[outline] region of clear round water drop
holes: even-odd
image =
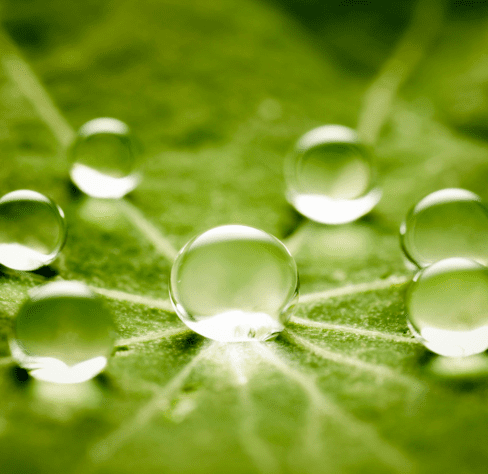
[[[303,215],[314,221],[325,224],[342,224],[354,221],[371,211],[379,201],[382,193],[376,185],[375,171],[370,150],[360,142],[356,132],[348,127],[337,125],[326,125],[311,130],[299,139],[293,152],[285,162],[286,194],[288,201]]]
[[[36,288],[31,291],[28,299],[20,309],[14,324],[13,334],[9,342],[13,358],[35,378],[46,381],[60,383],[78,383],[91,379],[103,370],[107,363],[107,359],[113,347],[113,324],[111,315],[99,297],[93,294],[87,286],[79,282],[67,281],[56,281]]]
[[[455,188],[449,188],[434,192],[425,197],[409,211],[400,229],[401,246],[408,259],[421,268],[443,259],[454,257],[463,257],[471,259],[488,266],[488,210],[479,196],[467,190]]]
[[[87,195],[98,198],[121,198],[136,188],[140,180],[138,169],[140,154],[139,146],[126,124],[114,118],[98,118],[85,123],[79,130],[76,138],[69,151],[69,156],[71,163],[70,176],[75,185]]]
[[[58,255],[66,240],[66,221],[62,210],[49,198],[37,192],[29,190],[18,190],[7,194],[0,198],[0,264],[11,269],[25,271],[35,270],[52,262]]]
[[[285,246],[277,239],[264,231],[241,225],[226,225],[209,230],[189,241],[179,253],[172,268],[170,286],[170,297],[178,316],[189,328],[206,337],[220,341],[235,341],[266,340],[275,336],[284,329],[284,325],[290,317],[298,296],[298,275],[295,261]]]
[[[469,259],[461,258],[452,258],[439,261],[419,271],[407,291],[405,300],[408,324],[414,335],[430,350],[440,355],[452,357],[462,357],[480,353],[488,349],[488,269],[484,266]]]

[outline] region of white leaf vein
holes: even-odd
[[[13,361],[12,357],[8,356],[3,356],[5,357],[0,357],[0,366],[7,365],[11,364]]]
[[[369,282],[348,285],[323,291],[306,294],[300,296],[300,304],[305,304],[318,302],[338,297],[363,293],[390,288],[397,285],[404,285],[410,278],[402,275],[394,275],[384,279],[380,279]]]
[[[168,261],[172,262],[175,258],[178,252],[173,246],[171,242],[164,236],[160,230],[149,221],[137,207],[126,199],[123,199],[117,202],[119,207],[147,240],[153,245],[157,252],[165,257]]]
[[[163,311],[174,313],[173,307],[171,301],[157,298],[152,298],[117,290],[101,288],[94,286],[89,286],[93,291],[109,299],[121,301],[129,302],[144,306],[151,308],[165,310]]]
[[[392,379],[405,385],[413,390],[417,391],[422,387],[423,383],[414,377],[403,374],[389,367],[380,364],[367,362],[363,360],[326,349],[308,341],[301,337],[293,331],[288,330],[282,335],[287,339],[294,344],[302,347],[323,358],[340,364],[347,365],[360,370],[370,372],[382,378]]]
[[[158,331],[151,331],[146,333],[142,335],[125,338],[118,339],[115,344],[117,348],[118,347],[138,344],[146,342],[150,342],[182,335],[186,333],[191,333],[191,330],[185,326],[180,326],[180,327]]]
[[[323,394],[318,388],[314,379],[305,373],[296,370],[279,357],[275,352],[263,344],[254,346],[265,361],[272,365],[285,376],[299,385],[308,396],[310,403],[310,408],[315,409],[319,413],[326,416],[330,416],[343,426],[352,437],[357,438],[360,442],[365,444],[375,456],[391,468],[403,474],[412,470],[412,462],[407,458],[405,454],[381,437],[377,430],[374,426],[359,419],[344,410],[331,399]]]
[[[392,103],[400,88],[407,80],[423,57],[439,31],[443,16],[443,6],[440,0],[419,0],[412,16],[412,20],[389,58],[384,64],[376,78],[365,93],[363,105],[358,123],[358,132],[361,139],[368,144],[375,143],[388,116]]]
[[[49,94],[29,65],[18,52],[6,34],[2,32],[0,36],[0,42],[6,52],[1,59],[2,65],[9,77],[18,87],[21,92],[32,105],[41,119],[51,131],[64,150],[73,142],[76,133],[54,102]],[[125,199],[121,199],[118,204],[127,217],[152,244],[158,252],[172,262],[178,252],[166,237],[131,203]]]
[[[382,339],[391,342],[413,344],[417,345],[420,344],[415,338],[387,333],[375,330],[370,330],[343,325],[324,322],[315,321],[308,319],[301,318],[293,316],[290,320],[290,323],[309,328],[313,328],[353,334],[359,336],[363,336],[375,339]]]
[[[243,413],[237,420],[240,441],[243,448],[257,469],[263,474],[278,474],[282,471],[276,458],[265,441],[256,433],[256,412],[250,396],[247,379],[243,365],[242,354],[239,354],[237,347],[228,345],[226,350],[231,370],[234,375],[236,388]]]
[[[198,364],[203,360],[210,357],[211,352],[214,350],[215,344],[211,342],[205,349],[201,349],[199,353],[179,372],[167,382],[165,386],[161,387],[161,391],[149,399],[137,412],[135,416],[123,423],[106,437],[95,444],[89,451],[89,456],[93,463],[100,463],[105,462],[109,459],[133,436],[140,430],[144,428],[155,414],[169,409],[171,400],[174,395],[183,385],[188,377]]]

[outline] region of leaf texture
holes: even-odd
[[[7,473],[273,473],[484,473],[488,464],[487,362],[483,356],[453,367],[432,356],[408,333],[402,295],[411,275],[398,246],[397,228],[408,208],[424,195],[442,187],[463,186],[488,199],[486,126],[488,78],[486,12],[481,6],[433,2],[406,3],[394,11],[378,4],[335,2],[325,12],[322,2],[234,2],[230,0],[178,2],[143,0],[136,2],[12,2],[2,3],[0,90],[1,193],[25,187],[50,195],[65,211],[70,229],[66,247],[47,272],[0,274],[0,464]],[[237,223],[259,227],[284,240],[298,261],[302,297],[284,334],[270,342],[222,344],[206,340],[186,328],[175,315],[168,300],[168,278],[175,252],[192,236],[215,225]],[[106,373],[85,384],[61,387],[31,380],[10,360],[7,339],[14,315],[31,287],[59,278],[84,281],[105,299],[115,318],[119,336]],[[357,223],[338,227],[319,226],[296,216],[283,197],[282,163],[297,136],[323,122],[357,126],[375,146],[384,195],[377,210]],[[98,116],[114,116],[130,124],[145,146],[144,178],[139,188],[121,202],[99,201],[82,196],[69,183],[65,148],[81,123]]]

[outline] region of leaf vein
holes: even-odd
[[[417,390],[424,384],[419,380],[415,378],[398,372],[384,365],[367,362],[360,359],[325,349],[317,345],[310,342],[299,336],[293,331],[288,330],[282,335],[292,343],[307,349],[319,356],[323,358],[340,364],[344,364],[358,369],[374,373],[378,376],[393,379]]]
[[[378,290],[387,289],[397,285],[402,285],[409,281],[408,277],[401,275],[393,275],[386,279],[373,280],[375,281],[348,285],[323,291],[306,294],[300,296],[300,304],[304,304],[317,302],[343,296],[358,294]]]
[[[93,463],[101,463],[106,461],[112,457],[129,439],[133,435],[146,426],[156,412],[168,409],[170,405],[170,399],[174,394],[184,383],[187,378],[198,364],[203,360],[208,357],[210,352],[214,350],[215,344],[212,343],[205,348],[201,350],[185,367],[169,380],[159,393],[154,395],[151,399],[138,410],[135,416],[104,438],[95,444],[89,451],[89,456]]]
[[[179,327],[172,329],[168,329],[160,331],[152,331],[147,333],[143,335],[126,338],[118,339],[115,344],[116,347],[138,344],[144,342],[149,342],[177,336],[182,335],[192,331],[186,327]]]
[[[385,463],[399,472],[404,473],[412,470],[411,461],[399,450],[381,437],[377,430],[370,424],[362,421],[344,410],[331,399],[323,394],[318,388],[314,379],[303,373],[296,370],[283,361],[274,351],[262,344],[257,346],[257,350],[264,360],[273,366],[285,376],[300,385],[309,398],[312,407],[316,409],[321,414],[330,416],[346,428],[351,435],[357,438],[363,443],[380,459]]]
[[[265,442],[256,434],[255,419],[255,414],[249,391],[247,379],[242,366],[242,359],[235,346],[231,347],[227,346],[227,350],[230,368],[234,375],[239,400],[245,416],[240,416],[238,421],[239,433],[241,444],[251,460],[260,472],[264,474],[277,474],[281,471],[277,460]]]
[[[330,323],[314,321],[297,317],[292,317],[289,321],[293,324],[310,328],[314,328],[354,334],[360,336],[365,336],[370,338],[386,340],[392,342],[412,344],[420,344],[415,338],[397,335],[374,330],[370,330],[348,326]]]

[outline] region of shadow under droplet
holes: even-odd
[[[174,346],[179,350],[185,351],[185,350],[198,348],[203,345],[206,339],[202,336],[196,333],[192,333],[186,334],[178,338],[174,337],[173,342]]]
[[[29,387],[32,381],[32,379],[27,370],[15,365],[11,367],[9,372],[10,378],[14,385],[22,389],[25,389]]]
[[[78,201],[82,199],[85,195],[84,194],[71,180],[67,179],[65,182],[66,190],[69,197],[74,201]]]
[[[280,230],[280,235],[282,239],[285,239],[292,235],[297,229],[306,219],[304,216],[299,213],[292,207],[288,206],[286,214],[283,219]]]
[[[108,391],[113,392],[119,389],[113,378],[106,373],[104,372],[103,372],[94,377],[93,382],[94,382],[96,386],[105,391]]]
[[[17,270],[6,267],[0,264],[0,279],[4,278],[8,278],[17,277],[22,273],[27,274],[36,275],[48,280],[59,276],[59,270],[52,265],[46,265],[39,268],[35,270],[27,271],[29,270]]]
[[[116,346],[114,349],[113,354],[115,354],[117,352],[122,352],[129,351],[129,347],[125,345],[120,345],[122,346]]]
[[[59,274],[59,270],[54,267],[50,265],[47,265],[32,271],[31,273],[41,276],[47,279],[51,279],[57,277]]]

